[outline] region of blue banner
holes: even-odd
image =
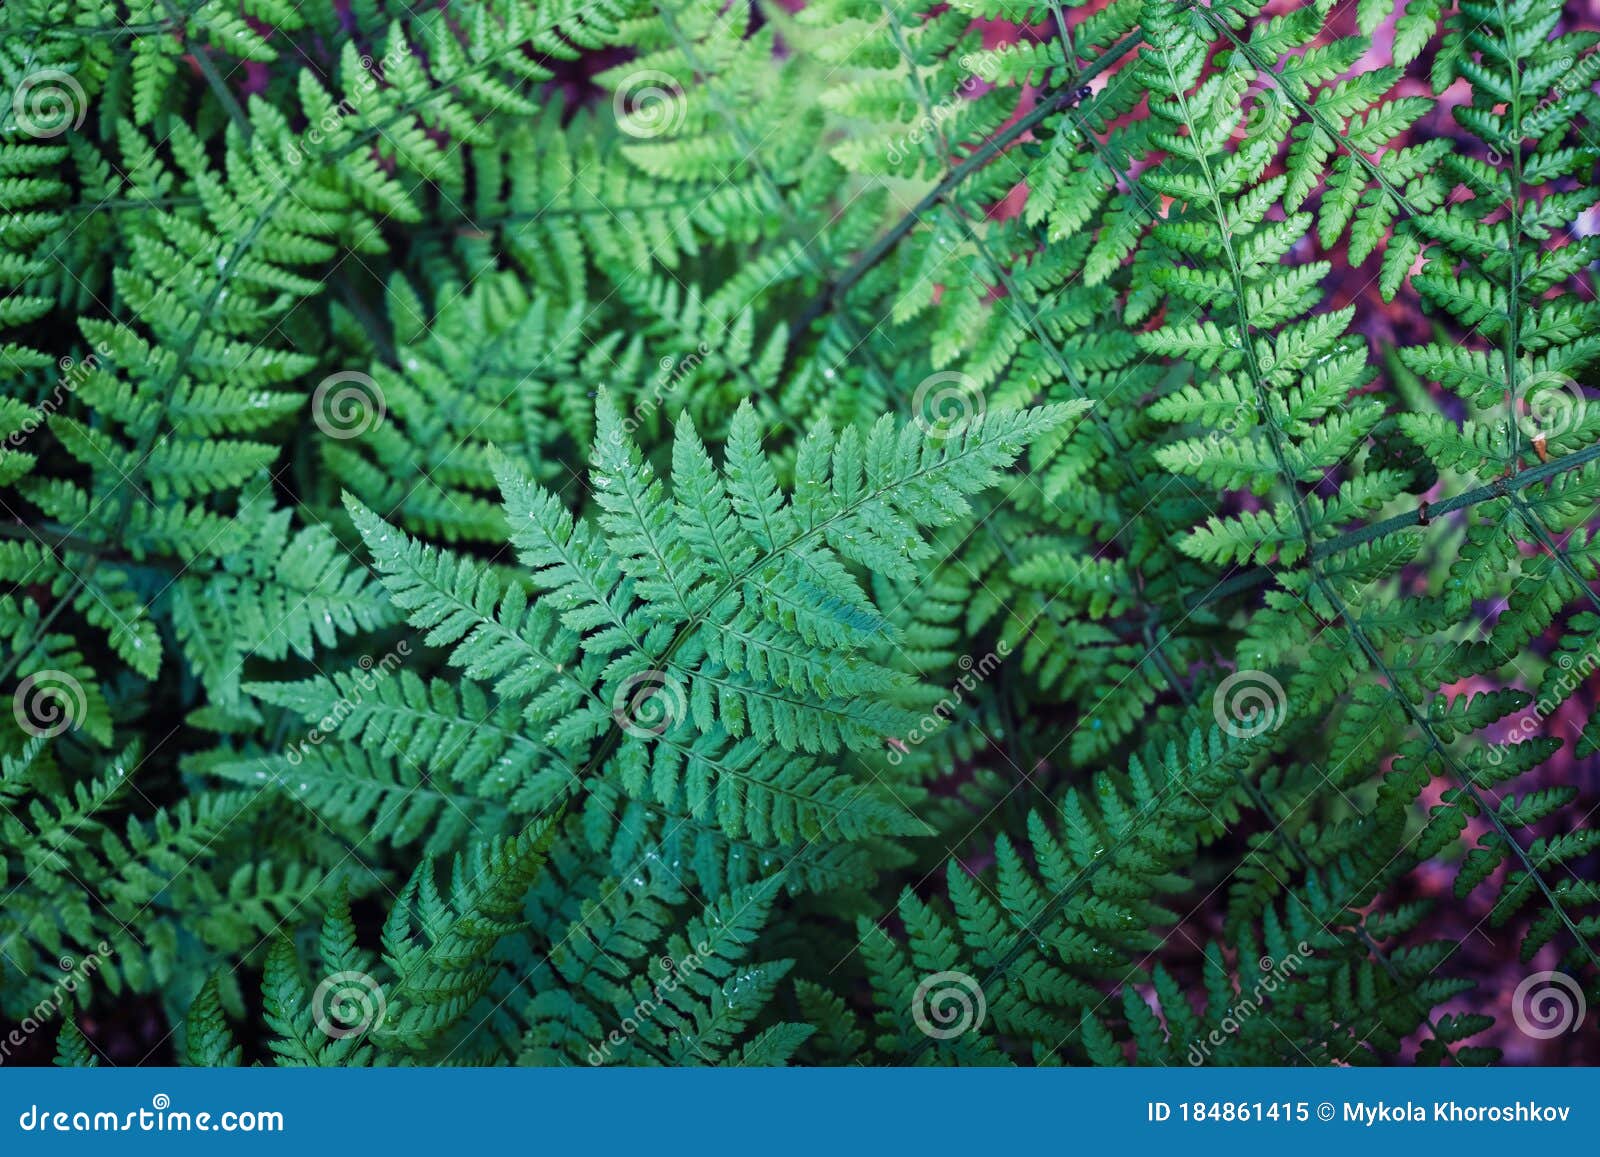
[[[1600,1079],[1588,1069],[1080,1070],[386,1070],[0,1069],[0,1153],[238,1151],[264,1152],[421,1151],[422,1146],[544,1152],[570,1146],[600,1146],[603,1152],[709,1155],[752,1152],[827,1157],[842,1152],[974,1154],[1002,1146],[1040,1154],[1081,1152],[1090,1146],[1119,1152],[1232,1152],[1282,1143],[1295,1155],[1412,1152],[1419,1143],[1448,1145],[1450,1155],[1578,1146],[1593,1150]]]

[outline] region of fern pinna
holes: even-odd
[[[0,439],[0,678],[13,706],[0,743],[1,1060],[226,1065],[1463,1064],[1594,1059],[1588,1007],[1600,1000],[1597,786],[1600,598],[1595,182],[1600,40],[1583,2],[818,1],[799,6],[679,0],[225,5],[13,0],[0,9]]]

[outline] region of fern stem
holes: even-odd
[[[898,20],[891,9],[886,6],[885,13],[890,25],[896,48],[906,61],[917,90],[918,100],[923,107],[923,114],[933,122],[933,109],[930,96],[917,73],[917,67],[910,57],[910,49]],[[877,377],[885,390],[886,397],[893,397],[896,392],[888,379],[883,378],[878,369],[877,357],[867,344],[866,340],[859,335],[851,321],[850,314],[842,309],[837,316],[837,321],[854,348],[863,350],[866,355],[867,373]],[[749,140],[731,111],[713,92],[709,90],[712,106],[728,128],[734,139],[748,157],[755,157],[754,147],[750,146]],[[703,72],[693,52],[693,48],[683,35],[674,18],[658,4],[658,10],[661,14],[662,24],[667,30],[690,66],[697,72]],[[794,214],[772,175],[757,161],[757,174],[768,187],[768,191],[789,221],[790,227],[794,226]],[[1057,349],[1049,334],[1043,333],[1034,321],[1038,318],[1029,317],[1029,323],[1035,323],[1034,329],[1041,341],[1046,342],[1061,368],[1074,383],[1080,397],[1088,397],[1088,393],[1077,380],[1071,366],[1067,365],[1066,357],[1062,357],[1061,350]],[[967,231],[995,272],[1005,278],[1005,269],[984,247],[981,239],[966,224],[966,219],[956,206],[952,205]],[[1089,416],[1095,419],[1110,439],[1113,445],[1117,445],[1114,432],[1092,409]],[[950,153],[943,134],[938,134],[939,153],[949,167],[950,163]],[[1171,671],[1171,663],[1163,665],[1163,671],[1170,672],[1174,690],[1178,691],[1179,695],[1184,695],[1184,689],[1176,677],[1176,672]],[[1006,545],[1001,536],[986,522],[987,532],[1006,550]],[[798,326],[791,332],[798,336],[803,330],[804,326]],[[789,347],[789,357],[793,356],[796,345],[794,341]],[[1135,486],[1141,485],[1138,479],[1130,474],[1131,482]],[[1047,613],[1055,599],[1051,599],[1042,613]],[[672,640],[668,655],[677,645],[678,640]],[[915,210],[907,221],[914,222]],[[1019,297],[1018,304],[1026,304]],[[1116,58],[1120,59],[1123,53],[1118,53]],[[1107,53],[1106,60],[1110,60],[1110,53]],[[756,389],[757,396],[761,391]]]
[[[1079,400],[1095,401],[1056,341],[1041,323],[1037,312],[1023,296],[1004,263],[998,259],[958,201],[952,200],[947,207],[996,280],[1006,289],[1005,306],[1019,310],[1036,340],[1048,353]],[[1145,495],[1145,481],[1126,455],[1130,447],[1097,409],[1092,407],[1087,416],[1109,447],[1141,509],[1149,509],[1154,501]],[[896,49],[906,62],[926,122],[937,124],[930,96],[919,75],[908,44],[891,4],[883,4]],[[1177,695],[1186,703],[1192,702],[1192,695],[1164,651],[1164,641],[1156,641],[1148,623],[1144,635],[1157,667]],[[944,132],[933,135],[945,167],[952,166],[952,156]],[[1058,8],[1055,15],[1068,59],[1074,53],[1069,31],[1062,22]],[[1069,81],[1062,91],[1073,95],[1079,85]],[[1057,599],[1053,594],[1039,613],[1046,613]]]
[[[234,93],[229,88],[211,58],[207,45],[192,39],[188,46],[195,62],[207,84],[231,120],[248,139],[252,131],[250,122]],[[188,17],[170,0],[161,0],[163,6],[173,18],[174,27],[181,27]]]
[[[235,243],[219,269],[213,285],[186,336],[177,344],[178,354],[154,394],[162,400],[158,411],[145,419],[151,424],[136,444],[133,470],[141,468],[160,439],[160,428],[175,389],[201,345],[199,339],[227,285],[242,260],[292,191],[292,183],[286,179]],[[384,123],[370,126],[345,144],[322,155],[318,160],[330,164],[355,153],[434,99],[433,90],[411,102],[403,102]],[[91,579],[100,558],[91,556],[86,566],[73,576],[72,589],[63,593],[41,623],[40,635],[59,617]],[[121,539],[134,506],[135,484],[128,478],[117,491],[118,504],[110,539]],[[460,71],[451,79],[439,82],[439,87],[448,87],[486,67],[491,60],[522,50],[522,42]],[[22,649],[0,672],[0,683],[8,679],[28,652]]]
[[[1021,296],[1015,282],[959,206],[952,204],[950,208],[967,236],[1007,291],[1006,302],[1015,301],[1040,345],[1048,351],[1077,398],[1095,401],[1055,341],[1039,322],[1037,314]],[[1130,448],[1095,406],[1086,415],[1111,448],[1113,460],[1117,462],[1142,510],[1150,510],[1155,500],[1146,495],[1145,479],[1136,469],[1128,456]],[[1189,692],[1164,651],[1165,640],[1155,641],[1146,630],[1147,639],[1157,666],[1172,688],[1186,702],[1191,701]],[[1057,599],[1053,594],[1044,606],[1046,611]]]
[[[1519,393],[1516,370],[1516,351],[1519,345],[1521,279],[1519,238],[1521,233],[1520,212],[1523,181],[1521,149],[1515,145],[1507,152],[1512,168],[1512,191],[1508,208],[1510,278],[1505,357],[1508,393],[1508,434],[1511,444],[1509,457],[1513,467],[1522,460],[1521,429],[1517,419]],[[1351,147],[1345,135],[1315,106],[1284,85],[1279,87],[1285,98],[1378,183],[1408,220],[1416,220],[1422,213],[1367,155]],[[1600,596],[1579,573],[1566,550],[1552,540],[1539,517],[1521,499],[1512,495],[1512,501],[1531,533],[1576,583],[1591,605],[1600,612]],[[1234,47],[1258,72],[1273,75],[1267,61],[1210,10],[1197,4],[1186,5],[1231,42]],[[1511,71],[1511,93],[1507,104],[1510,125],[1521,126],[1521,70],[1514,55],[1506,59]],[[1510,24],[1502,1],[1496,0],[1502,24]]]
[[[1203,170],[1216,221],[1219,245],[1227,260],[1241,345],[1263,424],[1267,430],[1277,470],[1289,492],[1291,503],[1309,554],[1314,547],[1314,531],[1295,478],[1290,468],[1283,440],[1285,435],[1272,411],[1268,387],[1255,353],[1254,336],[1246,311],[1247,291],[1220,191],[1207,157],[1199,152],[1198,161]],[[1413,1004],[1436,1037],[1438,1031],[1414,992],[1407,989],[1393,964],[1366,931],[1363,919],[1355,925],[1358,939]],[[1192,137],[1197,133],[1184,91],[1168,66],[1168,74],[1173,92]],[[1261,811],[1271,819],[1277,815],[1257,786],[1239,776],[1242,787]],[[1282,840],[1303,870],[1309,874],[1314,866],[1296,839]],[[1313,565],[1313,572],[1325,595],[1338,606],[1337,596]],[[1340,616],[1355,630],[1355,621],[1344,611]],[[1274,828],[1275,833],[1281,830],[1281,820]]]
[[[1072,901],[1103,867],[1116,861],[1118,852],[1127,847],[1142,833],[1142,820],[1156,811],[1167,798],[1183,788],[1183,780],[1173,770],[1168,780],[1128,821],[1119,836],[1106,842],[1105,849],[1082,868],[1068,885],[1048,898],[1035,914],[1013,935],[1010,947],[996,959],[979,983],[980,990],[989,991],[1019,960],[1036,928],[1042,927],[1051,916]],[[907,1063],[913,1064],[934,1045],[933,1038],[927,1038],[913,1049]],[[1212,762],[1223,762],[1238,752],[1238,747],[1217,754]],[[1168,770],[1162,760],[1162,771]]]
[[[181,207],[194,207],[203,204],[199,196],[176,196],[144,199],[124,199],[110,198],[102,200],[83,201],[50,209],[52,213],[93,216],[103,212],[162,209]]]
[[[1307,102],[1288,87],[1280,85],[1277,90],[1303,115],[1309,119],[1341,149],[1366,171],[1370,178],[1379,184],[1411,218],[1418,216],[1417,212],[1377,165],[1361,152],[1349,146],[1345,133],[1335,125],[1314,105]],[[1227,37],[1237,51],[1260,73],[1275,77],[1268,62],[1253,48],[1239,37],[1209,9],[1194,2],[1182,6],[1198,14],[1212,27]]]
[[[0,538],[29,543],[60,551],[68,551],[94,556],[106,556],[121,562],[134,562],[131,556],[120,552],[110,545],[85,538],[70,531],[59,531],[22,522],[0,524]],[[142,561],[141,565],[157,570],[162,569],[159,564]]]
[[[1498,814],[1488,806],[1473,781],[1442,741],[1431,721],[1419,712],[1356,617],[1350,611],[1314,559],[1307,559],[1310,576],[1352,639],[1382,678],[1391,699],[1399,705],[1455,780],[1460,791],[1469,798],[1522,865],[1557,916],[1595,966],[1600,967],[1600,960],[1551,890],[1524,847],[1516,841]],[[1306,512],[1282,442],[1283,432],[1270,412],[1267,384],[1255,357],[1249,321],[1245,313],[1246,291],[1231,234],[1224,226],[1227,217],[1208,161],[1202,153],[1197,159],[1203,171],[1218,225],[1219,244],[1227,258],[1234,292],[1234,303],[1247,365],[1280,476],[1291,491],[1292,503],[1309,555],[1314,547],[1314,529]],[[1192,134],[1195,130],[1184,94],[1168,67],[1174,93]]]
[[[1324,592],[1358,644],[1386,683],[1391,699],[1399,705],[1422,734],[1441,762],[1454,776],[1462,793],[1466,795],[1518,861],[1592,965],[1600,968],[1600,959],[1547,884],[1528,852],[1514,837],[1496,810],[1488,805],[1471,776],[1466,773],[1441,740],[1431,722],[1416,709],[1409,697],[1401,692],[1396,677],[1357,620],[1350,614],[1331,587],[1319,577]]]
[[[1041,325],[1038,313],[1023,296],[1003,261],[999,260],[959,203],[952,200],[947,207],[996,280],[1008,291],[1003,303],[1019,311],[1040,345],[1046,349],[1079,400],[1095,401],[1052,335]],[[1145,494],[1145,481],[1125,455],[1130,448],[1096,407],[1089,410],[1087,416],[1107,443],[1141,509],[1148,509],[1153,503]],[[919,74],[892,4],[881,5],[888,19],[895,47],[907,64],[923,116],[928,123],[937,124],[930,95]],[[1176,694],[1186,703],[1192,702],[1191,694],[1163,650],[1163,643],[1156,641],[1148,623],[1143,634],[1158,667]],[[953,161],[946,136],[941,130],[933,135],[940,155],[948,169]],[[1069,31],[1059,25],[1069,59],[1073,52]],[[1045,614],[1057,600],[1052,594],[1039,614]],[[1062,91],[1075,92],[1076,84]]]
[[[1087,390],[1050,334],[1044,330],[1001,262],[996,258],[959,205],[952,202],[950,208],[968,238],[1008,292],[1007,301],[1017,302],[1037,340],[1049,353],[1078,396],[1088,398]],[[1282,831],[1282,823],[1258,786],[1240,771],[1234,778],[1259,812],[1273,823],[1273,839],[1288,850],[1304,872],[1311,873],[1315,867],[1300,843]],[[1145,623],[1142,632],[1151,660],[1185,705],[1193,705],[1194,696],[1165,653],[1164,640],[1156,639],[1154,628],[1160,623],[1158,617]],[[1144,495],[1144,479],[1135,472],[1122,452],[1129,448],[1097,410],[1091,410],[1088,416],[1111,447],[1137,495]],[[1405,990],[1397,969],[1359,921],[1354,930],[1363,947],[1376,959],[1400,989]],[[1408,992],[1411,1001],[1435,1036],[1437,1031],[1426,1009]],[[926,93],[918,84],[918,94],[928,114]],[[942,134],[938,138],[942,155],[949,157]],[[897,46],[907,55],[902,38],[896,35]],[[1238,300],[1243,302],[1242,288]]]
[[[1510,440],[1510,463],[1514,468],[1521,460],[1521,426],[1517,419],[1521,393],[1517,370],[1521,333],[1523,274],[1521,258],[1522,204],[1524,193],[1524,174],[1521,141],[1513,140],[1507,152],[1511,167],[1511,188],[1508,207],[1508,234],[1509,287],[1504,359],[1507,382],[1507,435]],[[1537,514],[1519,495],[1512,494],[1511,504],[1535,538],[1574,582],[1595,609],[1600,612],[1600,597],[1578,571],[1566,550],[1555,542]],[[1506,57],[1512,83],[1508,105],[1509,122],[1515,132],[1522,132],[1523,116],[1522,72],[1515,53]],[[1497,0],[1496,7],[1503,25],[1510,26],[1503,0]]]
[[[1314,562],[1404,530],[1429,525],[1442,515],[1468,508],[1489,500],[1514,497],[1517,491],[1580,467],[1600,457],[1600,442],[1586,448],[1437,502],[1423,503],[1413,510],[1345,533],[1317,544],[1308,557]],[[1189,596],[1185,605],[1191,610],[1271,582],[1278,573],[1268,567],[1255,567],[1220,582],[1207,591]]]
[[[178,14],[177,21],[162,21],[83,27],[62,24],[45,26],[41,25],[5,29],[6,35],[22,41],[56,40],[118,40],[130,37],[152,36],[177,31],[198,9]],[[202,6],[210,0],[202,0]]]
[[[797,335],[805,332],[816,319],[840,305],[845,294],[881,260],[937,205],[942,202],[972,175],[1023,135],[1055,112],[1072,103],[1077,88],[1108,70],[1143,41],[1142,33],[1136,30],[1125,35],[1077,73],[1074,79],[1047,100],[1042,100],[1010,126],[999,131],[969,154],[839,275],[828,283],[799,316],[790,331]]]
[[[1518,422],[1519,386],[1517,378],[1517,360],[1520,336],[1522,281],[1521,254],[1523,175],[1520,141],[1513,140],[1508,150],[1511,172],[1511,186],[1507,209],[1509,279],[1504,353],[1508,392],[1507,407],[1507,436],[1510,442],[1510,462],[1514,467],[1521,459],[1521,428]],[[1510,89],[1507,112],[1513,132],[1521,133],[1522,120],[1521,70],[1514,52],[1505,58],[1510,77]],[[1496,7],[1502,26],[1511,27],[1502,0],[1497,0]]]

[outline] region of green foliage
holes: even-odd
[[[878,0],[728,6],[696,0],[330,5],[11,0],[0,23],[0,687],[13,704],[0,735],[0,1016],[55,1035],[57,1064],[99,1064],[105,1018],[153,1006],[172,1035],[149,1059],[203,1064],[1490,1063],[1506,975],[1472,976],[1459,946],[1488,926],[1520,974],[1560,969],[1600,1001],[1600,895],[1592,784],[1567,770],[1598,752],[1600,413],[1588,389],[1600,344],[1593,280],[1599,38],[1550,0],[1504,4],[1361,0],[1351,22],[1328,0],[1270,15],[1258,0],[939,4]]]

